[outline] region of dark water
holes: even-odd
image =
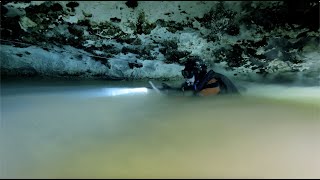
[[[268,85],[247,84],[247,90],[243,92],[241,97],[227,97],[195,98],[179,94],[164,96],[145,88],[149,84],[145,82],[71,81],[1,81],[1,146],[0,150],[1,164],[0,178],[320,178],[320,92],[318,87],[295,87]]]

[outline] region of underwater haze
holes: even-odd
[[[160,94],[149,88],[147,82],[69,81],[46,82],[38,81],[3,81],[1,88],[1,110],[0,153],[1,161],[0,178],[7,178],[320,178],[320,91],[318,87],[293,87],[276,85],[248,84],[246,91],[242,90],[242,96],[227,96],[207,98],[184,96],[180,94]]]

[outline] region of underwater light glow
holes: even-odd
[[[125,95],[131,95],[146,94],[148,91],[148,89],[144,87],[140,87],[142,88],[103,88],[93,89],[81,91],[74,91],[71,93],[77,97],[77,98],[81,97],[83,98],[102,97],[114,96]]]
[[[129,94],[142,93],[146,93],[148,92],[147,88],[108,88],[104,90],[108,93],[106,94],[108,94],[112,96],[122,95]]]

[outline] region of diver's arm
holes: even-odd
[[[162,83],[162,88],[159,89],[164,90],[174,90],[181,91],[181,87],[173,87],[165,83]]]
[[[159,89],[166,90],[173,90],[180,91],[193,90],[193,87],[188,84],[187,82],[183,82],[180,86],[181,87],[174,87],[167,85],[169,84],[163,83],[162,84],[162,88]]]

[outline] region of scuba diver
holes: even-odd
[[[217,73],[212,70],[207,71],[207,67],[205,64],[201,63],[199,58],[195,57],[189,57],[185,63],[185,67],[182,71],[182,74],[185,79],[185,81],[180,88],[174,88],[162,82],[163,89],[174,89],[184,91],[182,92],[189,90],[193,91],[194,95],[199,96],[205,96],[225,94],[239,94],[237,87],[233,84],[231,80],[225,76],[219,73]]]

